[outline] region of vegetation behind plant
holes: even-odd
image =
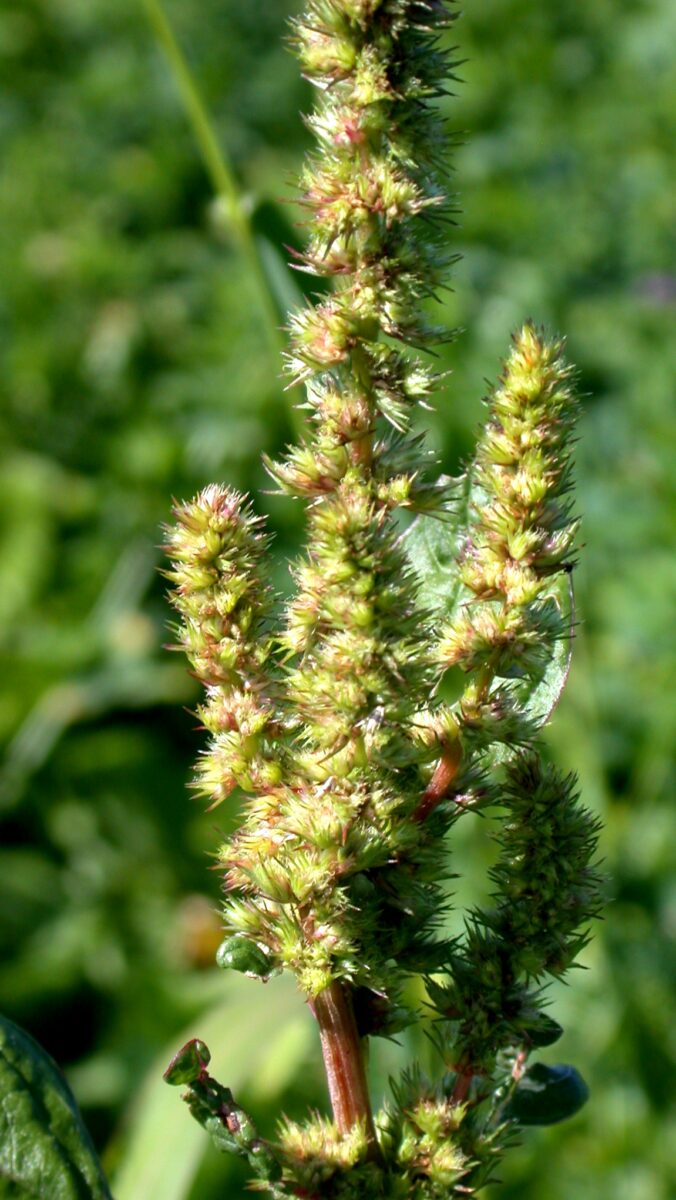
[[[0,1007],[26,1027],[65,1065],[90,1126],[114,1168],[122,1113],[153,1061],[208,1006],[219,1043],[253,1002],[278,1006],[280,1040],[261,1057],[255,1017],[230,1051],[229,1080],[295,1116],[321,1097],[314,1031],[296,1018],[286,992],[251,1000],[208,969],[218,937],[216,876],[204,871],[217,826],[226,834],[229,817],[205,817],[181,792],[198,744],[179,705],[195,706],[197,691],[161,652],[166,616],[152,535],[167,516],[167,495],[188,495],[215,476],[252,491],[265,484],[257,456],[262,445],[273,458],[291,435],[268,320],[224,206],[216,206],[168,71],[136,4],[66,1],[57,7],[32,2],[0,16],[4,169],[0,192],[5,360],[2,589],[6,693],[0,717],[8,745],[2,782]],[[577,476],[587,552],[578,575],[579,628],[572,679],[551,736],[557,759],[579,766],[584,794],[607,823],[604,850],[615,885],[604,928],[588,956],[594,971],[556,998],[570,1032],[555,1054],[587,1065],[595,1100],[572,1124],[536,1136],[508,1161],[504,1196],[669,1197],[673,1077],[668,948],[675,902],[670,873],[671,728],[674,491],[670,329],[675,291],[668,223],[673,120],[670,116],[670,5],[653,3],[627,13],[616,4],[540,6],[501,0],[464,15],[461,34],[467,83],[448,109],[453,126],[468,134],[457,160],[463,212],[454,294],[444,298],[444,323],[469,329],[441,359],[453,369],[448,397],[428,423],[447,470],[471,449],[483,377],[494,374],[509,331],[529,312],[568,332],[570,357],[581,366],[583,402]],[[224,6],[205,0],[197,12],[169,7],[246,197],[282,310],[295,303],[298,279],[287,274],[278,248],[297,240],[292,209],[279,207],[280,177],[295,175],[305,145],[296,114],[311,103],[281,42],[287,4]],[[174,1194],[205,1197],[223,1190],[223,1162],[191,1159]],[[299,532],[282,502],[269,498],[280,560],[294,550]],[[177,1147],[156,1098],[156,1145]],[[300,1055],[309,1063],[303,1092],[287,1090]],[[373,1064],[377,1080],[399,1065],[394,1051]],[[115,1194],[133,1196],[131,1173]],[[472,839],[458,853],[481,856]],[[135,1135],[153,1139],[150,1120]]]

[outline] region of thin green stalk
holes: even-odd
[[[256,282],[261,310],[265,318],[265,329],[276,373],[278,368],[280,354],[286,346],[282,327],[287,315],[281,311],[271,288],[254,230],[235,175],[220,144],[211,119],[184,54],[175,36],[160,0],[142,0],[150,23],[170,65],[208,175],[218,196],[226,202],[230,228]],[[295,434],[302,434],[304,427],[303,420],[289,393],[288,405],[289,419]]]

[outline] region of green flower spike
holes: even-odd
[[[260,530],[260,520],[251,513],[242,496],[230,489],[210,485],[191,503],[175,506],[176,524],[168,530],[167,552],[172,558],[172,569],[166,574],[176,587],[171,598],[182,620],[177,628],[178,648],[184,650],[195,673],[206,687],[207,700],[198,711],[204,726],[212,736],[208,751],[200,761],[195,787],[214,807],[223,801],[237,785],[247,790],[264,793],[281,779],[278,745],[278,717],[265,668],[272,647],[267,626],[271,597],[261,578],[261,564],[267,543]]]
[[[180,645],[207,692],[199,714],[211,738],[197,770],[197,789],[214,806],[238,786],[245,799],[241,824],[218,853],[226,891],[220,965],[261,980],[290,969],[317,1020],[334,1118],[282,1124],[277,1145],[262,1142],[227,1090],[209,1077],[201,1043],[190,1043],[169,1074],[188,1085],[190,1108],[222,1148],[248,1156],[259,1188],[280,1196],[433,1200],[475,1192],[489,1177],[516,1123],[533,1124],[534,1092],[542,1089],[550,1121],[579,1108],[584,1086],[568,1067],[525,1070],[529,1050],[554,1043],[561,1029],[544,1010],[543,985],[568,971],[586,941],[588,921],[597,913],[599,884],[593,863],[599,828],[575,797],[575,781],[543,763],[536,739],[566,680],[573,620],[570,585],[576,525],[569,508],[570,442],[577,406],[562,346],[529,323],[514,337],[474,458],[462,480],[438,479],[422,438],[410,430],[415,409],[427,407],[440,382],[420,353],[448,334],[428,323],[425,303],[442,283],[449,264],[444,227],[454,213],[441,172],[449,141],[435,107],[454,65],[442,42],[455,15],[443,0],[310,0],[294,25],[295,50],[320,99],[309,122],[318,144],[303,173],[301,202],[309,218],[308,244],[296,267],[334,282],[332,291],[292,317],[287,367],[291,381],[305,383],[311,430],[306,441],[266,467],[279,489],[307,505],[307,547],[293,569],[294,593],[279,613],[265,579],[266,537],[244,497],[216,484],[177,509],[168,540]],[[443,938],[449,871],[447,836],[469,811],[493,810],[499,847],[492,906],[470,913],[463,939]],[[407,1002],[411,975],[426,980],[440,1065],[433,1080],[414,1068],[397,1083],[382,1113],[372,1114],[363,1051],[368,1036],[388,1036],[423,1016]],[[460,673],[459,699],[445,703],[447,672]]]

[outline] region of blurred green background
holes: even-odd
[[[168,66],[137,0],[24,0],[0,7],[0,290],[2,475],[0,481],[0,730],[7,747],[0,782],[0,1008],[38,1037],[65,1068],[122,1200],[212,1200],[243,1195],[242,1176],[212,1150],[158,1074],[184,1035],[198,1034],[217,1047],[222,1074],[269,1132],[279,1110],[295,1116],[324,1101],[313,1025],[289,986],[229,979],[213,970],[219,884],[209,859],[234,812],[205,815],[185,787],[201,739],[188,712],[197,695],[181,661],[162,650],[168,617],[157,547],[172,501],[215,479],[257,492],[266,486],[259,453],[277,453],[293,431],[279,377],[278,332],[230,213],[214,197]],[[476,0],[457,27],[465,82],[446,106],[451,127],[463,137],[454,162],[463,215],[451,243],[462,255],[442,319],[465,330],[443,358],[453,372],[427,426],[446,470],[456,469],[471,447],[482,395],[515,326],[529,315],[567,334],[585,398],[576,465],[585,544],[577,580],[580,623],[570,684],[547,737],[557,761],[579,771],[585,799],[605,819],[603,853],[609,878],[607,916],[570,987],[556,990],[553,1012],[567,1027],[566,1039],[544,1056],[576,1062],[592,1086],[592,1101],[575,1120],[549,1131],[532,1131],[504,1165],[502,1200],[669,1200],[676,1191],[675,832],[672,816],[676,581],[674,144],[676,9],[669,1]],[[296,302],[300,279],[284,267],[284,246],[298,241],[292,182],[309,139],[299,117],[312,101],[283,42],[293,0],[167,0],[167,6],[234,172],[260,260],[281,310]],[[277,583],[286,587],[285,558],[298,547],[303,516],[292,502],[259,494],[276,533]],[[384,1044],[373,1053],[374,1088],[380,1092],[405,1051]],[[484,850],[469,824],[456,859],[481,866]]]

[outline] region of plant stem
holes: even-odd
[[[322,1049],[334,1119],[340,1134],[347,1134],[356,1124],[361,1124],[365,1131],[369,1146],[370,1157],[379,1157],[366,1074],[364,1057],[349,990],[341,982],[334,982],[314,999],[312,1008],[319,1027]]]
[[[411,817],[416,823],[423,823],[434,809],[448,794],[459,769],[462,755],[461,744],[459,740],[446,748],[439,761],[415,811]]]
[[[143,0],[149,21],[168,59],[206,169],[217,195],[226,201],[229,224],[256,282],[260,303],[265,319],[266,333],[276,370],[280,355],[286,344],[282,326],[287,314],[281,311],[272,290],[246,205],[234,173],[221,147],[208,112],[197,87],[192,73],[165,13],[160,0]],[[288,406],[290,423],[297,436],[304,431],[304,423],[290,397]]]
[[[473,1077],[473,1071],[469,1067],[459,1073],[457,1077],[451,1097],[452,1102],[457,1104],[464,1103],[467,1098]]]

